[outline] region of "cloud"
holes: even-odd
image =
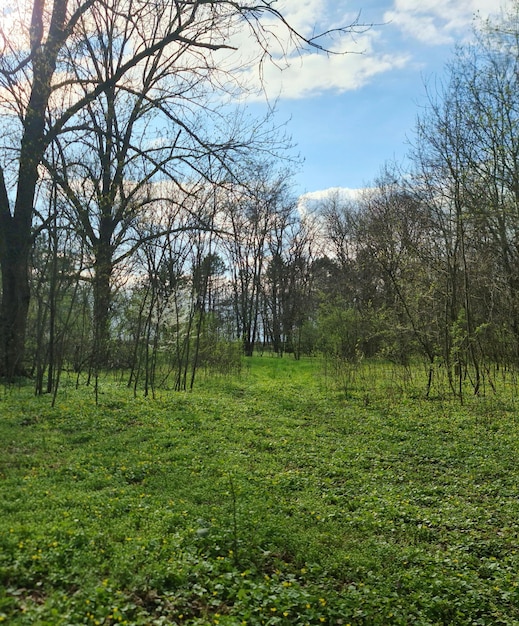
[[[402,70],[416,62],[416,42],[429,46],[450,45],[471,36],[474,16],[478,13],[483,17],[500,13],[502,6],[509,6],[515,0],[503,0],[500,7],[494,0],[396,0],[386,0],[388,9],[373,20],[383,24],[338,37],[319,42],[336,53],[327,55],[311,49],[297,50],[282,26],[271,17],[263,22],[265,29],[271,62],[262,63],[260,73],[257,64],[249,64],[241,75],[251,87],[251,91],[259,100],[266,94],[271,99],[302,99],[330,92],[341,93],[360,89],[379,75]],[[278,9],[288,23],[300,33],[310,38],[317,32],[325,32],[345,24],[355,24],[358,14],[350,11],[351,3],[346,0],[280,0]],[[407,40],[395,47],[395,28],[402,32]],[[241,51],[252,50],[252,42],[242,39]],[[249,93],[248,100],[254,99]]]
[[[298,200],[298,210],[304,215],[313,213],[318,208],[328,201],[333,200],[343,204],[354,203],[361,198],[366,191],[366,187],[357,189],[342,187],[333,187],[327,189],[310,192],[301,195]]]
[[[326,14],[328,10],[326,0],[297,0],[297,2],[284,1],[280,2],[278,10],[286,19],[287,23],[291,24],[299,32],[310,34],[314,28],[316,23],[320,22],[320,17]]]
[[[394,0],[393,8],[385,12],[384,19],[401,30],[403,34],[427,45],[451,45],[456,41],[469,37],[471,33],[471,26],[475,15],[479,14],[484,17],[500,14],[502,8],[509,6],[513,0],[505,0],[500,4],[494,0],[419,0]]]
[[[405,54],[392,55],[388,54],[349,54],[345,56],[337,56],[327,57],[316,53],[305,55],[299,59],[293,59],[281,70],[272,65],[265,66],[263,73],[263,81],[265,90],[271,95],[277,92],[285,99],[295,99],[318,95],[329,90],[340,93],[359,89],[370,81],[375,75],[402,68],[408,62],[409,56]]]
[[[326,46],[331,53],[327,54],[311,48],[302,50],[292,48],[278,25],[268,25],[273,30],[268,47],[271,58],[262,64],[259,72],[257,63],[245,63],[241,76],[260,100],[266,92],[268,98],[300,99],[319,95],[326,91],[340,93],[356,90],[364,86],[379,74],[402,69],[410,62],[411,56],[406,51],[392,52],[377,50],[377,44],[380,34],[375,27],[356,34],[352,33],[321,43]],[[337,24],[352,24],[357,16],[346,15],[342,21],[336,23],[337,16],[329,7],[330,0],[307,0],[301,15],[295,14],[292,22],[290,12],[284,15],[288,22],[306,36],[312,37],[316,32],[334,28]],[[240,51],[244,58],[252,59],[251,44],[241,44]],[[315,25],[317,18],[313,11],[318,6],[328,6],[328,18],[326,22],[326,10],[319,15],[318,30]],[[254,99],[249,95],[248,100]]]

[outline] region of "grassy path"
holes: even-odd
[[[104,380],[99,405],[94,405],[91,390],[65,389],[53,410],[48,398],[34,398],[29,390],[7,390],[0,399],[0,622],[16,625],[137,624],[302,624],[489,624],[519,624],[519,423],[514,404],[476,398],[462,407],[451,401],[426,401],[389,392],[379,378],[353,380],[347,394],[340,392],[324,377],[319,362],[255,357],[236,378],[204,378],[193,394],[160,393],[155,400],[132,397],[128,392]]]

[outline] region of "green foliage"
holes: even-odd
[[[241,368],[241,359],[243,351],[241,342],[229,340],[221,336],[220,323],[216,316],[212,314],[207,314],[204,317],[200,335],[196,340],[199,342],[198,365],[213,373],[225,374],[238,373]]]
[[[369,321],[352,308],[345,308],[340,305],[325,303],[320,308],[318,321],[320,337],[319,342],[319,347],[324,354],[350,361],[354,361],[358,358],[361,351],[361,344],[369,333],[367,328]]]
[[[348,395],[324,374],[319,360],[254,356],[235,377],[202,377],[196,392],[183,394],[158,393],[156,399],[133,397],[129,391],[102,379],[97,406],[89,389],[64,386],[54,409],[48,397],[33,397],[29,388],[5,389],[0,399],[0,498],[0,621],[12,625],[118,624],[261,625],[519,624],[519,537],[517,400],[514,394],[500,389],[500,396],[468,398],[463,407],[453,399],[423,400],[411,385],[422,373],[370,362],[349,371]]]

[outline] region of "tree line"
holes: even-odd
[[[49,9],[35,0],[27,33],[2,31],[1,93],[4,124],[0,186],[0,263],[2,271],[1,366],[3,376],[31,375],[39,392],[56,392],[63,369],[86,374],[95,381],[106,368],[120,371],[129,385],[149,393],[163,383],[180,390],[192,387],[201,366],[225,372],[239,366],[241,355],[260,349],[283,355],[326,354],[348,363],[377,355],[405,366],[418,359],[424,364],[426,393],[441,376],[455,395],[492,388],[499,373],[515,371],[519,358],[519,169],[518,8],[497,23],[478,23],[472,43],[456,49],[444,81],[429,88],[427,106],[419,114],[406,168],[388,163],[374,183],[350,200],[336,192],[307,208],[294,196],[285,152],[287,141],[267,120],[252,120],[225,100],[240,90],[232,62],[232,32],[247,26],[257,43],[260,56],[269,53],[263,14],[276,18],[299,45],[318,45],[295,32],[269,3],[201,2],[151,3],[126,0],[68,2],[55,0]]]
[[[41,250],[39,239],[46,238],[48,246],[80,246],[80,267],[75,268],[78,280],[89,274],[92,291],[92,357],[95,370],[106,362],[112,280],[122,261],[130,259],[142,242],[135,234],[143,214],[171,198],[160,198],[161,183],[171,182],[177,189],[173,197],[195,195],[208,183],[218,185],[222,180],[241,181],[241,164],[252,154],[282,155],[287,143],[267,120],[251,120],[232,104],[249,89],[244,79],[250,66],[262,67],[280,45],[290,55],[294,50],[326,51],[327,43],[357,29],[357,23],[308,36],[298,31],[270,1],[174,0],[5,0],[0,17],[0,112],[2,119],[0,154],[0,261],[2,295],[0,309],[0,373],[9,378],[26,373],[26,345],[31,303],[31,283],[36,250]],[[56,249],[57,258],[68,256]]]
[[[443,376],[452,392],[462,398],[465,389],[477,394],[494,386],[500,377],[517,370],[519,351],[519,72],[519,6],[516,2],[512,11],[497,22],[478,22],[472,43],[457,48],[448,66],[445,80],[428,87],[428,103],[420,113],[411,143],[409,166],[403,171],[394,164],[384,167],[378,181],[354,203],[330,203],[325,212],[329,238],[334,248],[332,269],[346,278],[340,297],[355,324],[355,337],[342,337],[341,351],[379,352],[404,365],[418,355],[426,365],[428,394],[435,377]]]

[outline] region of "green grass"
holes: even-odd
[[[193,394],[159,393],[156,399],[137,398],[108,379],[102,381],[98,407],[91,389],[64,386],[53,409],[49,397],[34,398],[30,389],[6,389],[0,397],[0,622],[16,625],[139,624],[304,625],[519,624],[519,421],[513,396],[470,398],[463,405],[448,399],[425,400],[380,366],[366,365],[335,386],[318,361],[254,357],[237,377],[202,378]]]

